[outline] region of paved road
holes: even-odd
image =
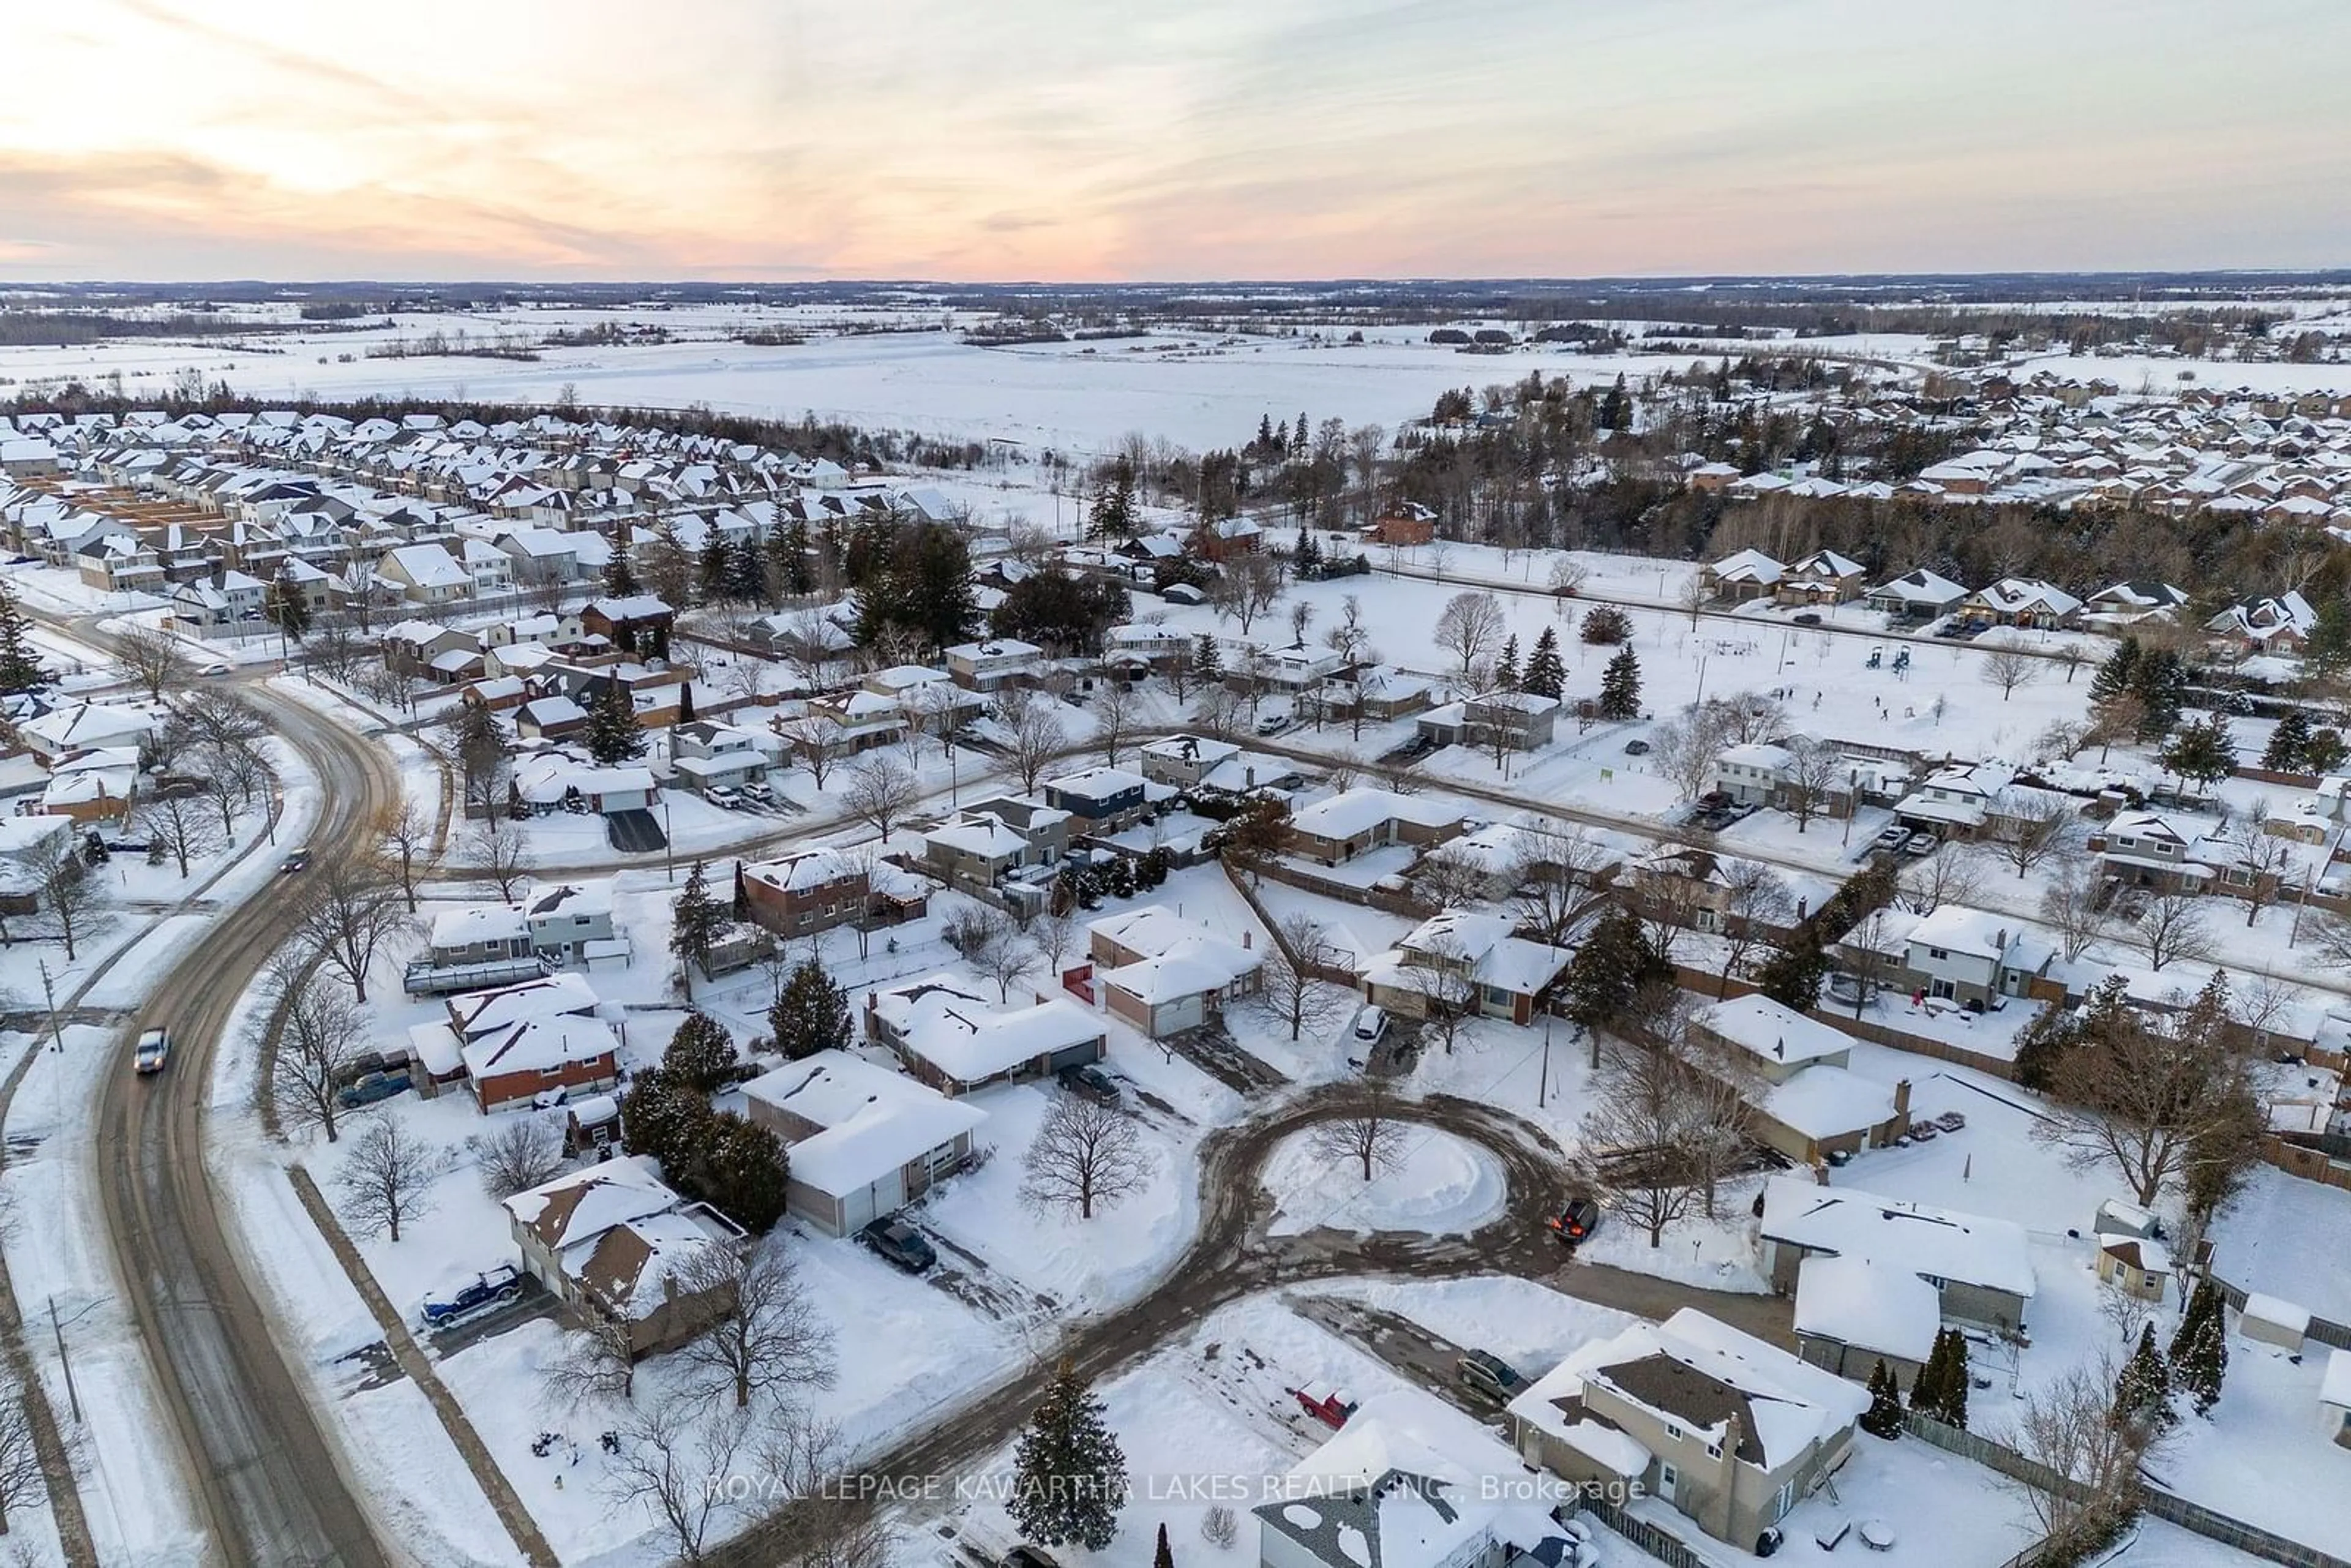
[[[99,1175],[110,1236],[137,1325],[155,1367],[157,1385],[187,1454],[197,1501],[219,1560],[261,1565],[391,1564],[337,1459],[337,1451],[240,1270],[203,1156],[204,1104],[211,1059],[238,998],[288,937],[292,914],[276,888],[267,888],[221,920],[156,986],[138,1026],[167,1026],[174,1039],[174,1061],[161,1078],[140,1081],[128,1069],[132,1030],[122,1033],[123,1065],[106,1079],[98,1125]],[[308,842],[321,862],[370,847],[372,819],[398,797],[398,783],[382,751],[294,703],[272,704],[273,728],[317,773],[321,814]]]
[[[1505,1272],[1540,1279],[1561,1291],[1655,1318],[1694,1304],[1782,1343],[1789,1341],[1789,1303],[1773,1298],[1724,1295],[1638,1274],[1568,1261],[1541,1223],[1543,1209],[1556,1196],[1561,1153],[1545,1133],[1509,1113],[1450,1096],[1395,1103],[1394,1114],[1476,1142],[1503,1165],[1510,1197],[1503,1215],[1467,1237],[1439,1237],[1391,1233],[1360,1236],[1324,1230],[1278,1238],[1268,1235],[1269,1203],[1257,1176],[1277,1144],[1303,1128],[1352,1114],[1362,1103],[1358,1086],[1345,1082],[1311,1091],[1254,1120],[1216,1130],[1202,1145],[1200,1228],[1193,1243],[1154,1291],[1113,1313],[1068,1324],[1050,1354],[1066,1358],[1081,1376],[1097,1383],[1176,1340],[1216,1308],[1256,1292],[1326,1279],[1368,1274],[1429,1279]],[[869,1475],[895,1479],[954,1476],[1011,1440],[1026,1419],[1031,1372],[1025,1367],[990,1387],[976,1391],[952,1411],[861,1467]],[[780,1560],[808,1519],[788,1508],[708,1555],[709,1563],[735,1568],[763,1568]]]

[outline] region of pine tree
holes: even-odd
[[[698,966],[705,967],[710,953],[733,921],[727,908],[710,894],[705,862],[698,859],[694,863],[685,884],[675,901],[670,948],[684,967],[686,992],[691,997],[693,970]]]
[[[2137,661],[2132,675],[2132,689],[2145,706],[2141,739],[2154,739],[2168,735],[2179,721],[2189,686],[2189,675],[2184,661],[2175,650],[2164,649],[2144,653]]]
[[[2141,648],[2136,637],[2126,635],[2101,664],[2089,688],[2088,700],[2093,707],[2110,703],[2134,688]]]
[[[287,636],[298,640],[305,636],[312,622],[311,607],[308,597],[291,574],[292,556],[282,558],[266,592],[266,610],[269,620]]]
[[[1566,676],[1554,626],[1545,625],[1530,655],[1520,681],[1521,689],[1529,693],[1556,699],[1562,697]]]
[[[30,622],[20,609],[13,588],[0,581],[0,695],[14,695],[46,684],[50,678],[32,641]]]
[[[2207,788],[2231,776],[2237,758],[2226,717],[2211,713],[2180,728],[2161,754],[2162,764],[2184,781]]]
[[[1639,918],[1622,907],[1612,905],[1600,916],[1572,959],[1560,985],[1569,1018],[1590,1030],[1602,1028],[1615,1018],[1647,982],[1669,978],[1672,971],[1641,928]]]
[[[2323,775],[2334,774],[2341,771],[2346,760],[2351,760],[2351,745],[2347,745],[2340,731],[2333,727],[2320,727],[2313,732],[2304,753],[2304,770]]]
[[[768,596],[768,574],[762,549],[755,536],[747,535],[730,546],[724,578],[724,597],[733,602],[754,604],[765,602]]]
[[[1760,988],[1767,998],[1800,1013],[1809,1011],[1818,1001],[1819,992],[1829,967],[1829,960],[1808,926],[1795,932],[1785,944],[1775,946],[1755,973]]]
[[[1118,1442],[1105,1422],[1102,1405],[1064,1359],[1058,1369],[1017,1446],[1012,1492],[1006,1508],[1024,1539],[1047,1547],[1074,1542],[1097,1552],[1107,1547],[1117,1533],[1117,1514],[1126,1491],[1126,1465]]]
[[[1097,490],[1090,508],[1088,537],[1100,539],[1125,540],[1134,538],[1140,531],[1141,523],[1135,502],[1133,469],[1121,458]]]
[[[1310,448],[1310,438],[1307,416],[1302,410],[1297,417],[1288,454],[1294,459],[1302,459]]]
[[[2311,740],[2312,726],[2308,713],[2295,706],[2281,716],[2262,754],[2262,767],[2271,770],[2290,772],[2300,771],[2304,766]]]
[[[2220,1396],[2228,1362],[2224,1303],[2217,1288],[2209,1278],[2199,1281],[2170,1346],[2170,1362],[2179,1387],[2190,1395],[2197,1415],[2208,1415]]]
[[[725,600],[731,553],[727,541],[714,530],[700,553],[697,574],[701,599],[705,602],[716,603]]]
[[[1494,688],[1499,691],[1515,691],[1520,689],[1519,644],[1516,635],[1512,633],[1506,640],[1495,669],[1493,679]]]
[[[633,704],[628,689],[619,679],[607,677],[590,703],[583,737],[588,749],[597,762],[609,765],[622,762],[643,756],[645,749],[644,737],[636,721]]]
[[[2152,1322],[2144,1324],[2138,1343],[2118,1375],[2111,1417],[2118,1424],[2126,1424],[2149,1435],[2168,1427],[2177,1419],[2169,1403],[2172,1388],[2168,1365],[2157,1343]]]
[[[1924,1411],[1942,1422],[1960,1429],[1967,1428],[1970,1380],[1968,1347],[1965,1335],[1956,1328],[1939,1330],[1928,1368],[1933,1375],[1931,1387],[1925,1370],[1912,1392],[1912,1409]],[[1922,1403],[1921,1389],[1928,1396]]]
[[[1859,1421],[1861,1427],[1871,1435],[1886,1440],[1896,1440],[1902,1433],[1903,1416],[1896,1378],[1882,1357],[1876,1361],[1866,1384],[1871,1404]]]
[[[606,594],[615,598],[628,598],[639,593],[639,585],[625,546],[616,546],[603,569],[602,584]]]
[[[1625,428],[1629,411],[1625,377],[1620,373],[1602,403],[1598,423],[1601,428],[1613,431]]]
[[[1196,640],[1192,662],[1194,673],[1203,685],[1211,685],[1222,680],[1223,674],[1218,643],[1213,635],[1202,632]]]
[[[1612,720],[1627,720],[1637,717],[1640,710],[1641,674],[1637,658],[1631,647],[1627,645],[1620,648],[1604,669],[1597,706],[1600,717]]]
[[[798,966],[768,1012],[768,1021],[774,1048],[788,1060],[800,1060],[822,1051],[845,1046],[851,1039],[852,1024],[847,994],[818,961],[811,959]]]
[[[1153,1568],[1175,1568],[1173,1556],[1165,1524],[1163,1521],[1158,1527]]]
[[[674,1033],[661,1061],[662,1071],[674,1082],[685,1084],[706,1093],[718,1088],[737,1061],[733,1041],[724,1025],[697,1009],[689,1014]]]
[[[1914,1377],[1908,1398],[1910,1410],[1923,1415],[1938,1416],[1941,1401],[1940,1391],[1947,1358],[1947,1345],[1944,1333],[1938,1330],[1928,1356]]]

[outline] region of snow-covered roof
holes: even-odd
[[[1939,1292],[1917,1274],[1861,1257],[1814,1255],[1804,1258],[1799,1266],[1794,1304],[1794,1326],[1799,1334],[1826,1338],[1864,1350],[1923,1364],[1931,1351],[1940,1324]]]
[[[615,1055],[619,1043],[611,1029],[598,1019],[575,1015],[530,1018],[501,1029],[476,1033],[467,1040],[461,1053],[468,1077],[477,1082],[486,1078],[518,1072],[545,1072]]]
[[[507,906],[475,906],[446,911],[434,917],[430,933],[430,945],[436,948],[466,946],[491,942],[505,942],[527,938],[529,930],[522,912]]]
[[[2351,1349],[2337,1348],[2332,1352],[2323,1376],[2319,1398],[2323,1404],[2351,1409]]]
[[[765,1073],[744,1085],[744,1093],[818,1125],[823,1130],[790,1145],[791,1178],[835,1197],[855,1192],[980,1126],[987,1115],[967,1102],[950,1099],[899,1071],[872,1064],[845,1051],[829,1049]]]
[[[2261,1322],[2293,1333],[2306,1333],[2312,1315],[2307,1309],[2278,1297],[2263,1293],[2248,1294],[2241,1311],[2241,1319]]]
[[[559,1251],[598,1238],[612,1227],[674,1208],[681,1200],[660,1178],[655,1162],[649,1155],[623,1155],[560,1175],[502,1201],[513,1219],[530,1228],[545,1247]]]
[[[1348,840],[1394,820],[1430,828],[1455,825],[1462,820],[1461,810],[1431,800],[1374,788],[1364,788],[1343,791],[1299,809],[1290,819],[1295,831],[1332,840]]]
[[[1834,1029],[1757,993],[1704,1007],[1689,1021],[1765,1060],[1783,1063],[1818,1062],[1850,1052],[1852,1039]]]
[[[1860,1258],[1908,1272],[2032,1297],[2036,1288],[2026,1232],[2015,1223],[1910,1202],[1885,1198],[1853,1188],[1823,1188],[1803,1178],[1779,1176],[1766,1182],[1760,1234],[1765,1239],[1847,1258]]]
[[[606,1229],[569,1271],[610,1310],[633,1321],[644,1319],[675,1297],[669,1282],[695,1258],[711,1248],[728,1246],[734,1239],[706,1212],[674,1209],[630,1219]]]
[[[1105,1038],[1104,1024],[1091,1012],[1061,996],[1010,1011],[998,1011],[975,985],[954,975],[942,973],[874,992],[872,1009],[902,1043],[903,1050],[927,1061],[958,1082],[975,1082],[1004,1073],[1040,1057]]]
[[[1968,591],[1962,586],[1929,570],[1918,569],[1869,590],[1866,597],[1895,600],[1907,604],[1938,608],[1965,599]]]
[[[1726,582],[1750,582],[1767,586],[1777,583],[1787,570],[1774,559],[1757,549],[1744,549],[1725,557],[1713,564],[1712,570],[1717,580]]]
[[[451,1027],[462,1037],[469,1040],[528,1019],[591,1013],[600,1001],[589,982],[576,972],[562,971],[553,975],[486,991],[450,998],[446,1005]]]
[[[1896,1110],[1890,1092],[1882,1084],[1837,1066],[1815,1062],[1787,1081],[1774,1085],[1761,1102],[1761,1109],[1770,1116],[1810,1139],[1828,1139],[1878,1125],[1892,1118]]]

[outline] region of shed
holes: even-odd
[[[2250,1341],[2276,1345],[2298,1355],[2302,1351],[2311,1318],[2308,1310],[2279,1298],[2262,1294],[2250,1294],[2241,1310],[2239,1328],[2240,1335]]]

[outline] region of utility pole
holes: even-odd
[[[73,1374],[53,1295],[47,1297],[48,1312],[52,1321],[53,1333],[68,1393],[71,1414],[77,1425],[82,1424],[83,1416],[78,1402],[78,1391]]]
[[[52,1051],[62,1053],[62,1033],[56,1009],[52,976],[44,958],[38,963],[52,1033]]]
[[[1551,1045],[1552,1022],[1552,1016],[1547,1011],[1545,1017],[1545,1025],[1541,1072],[1539,1083],[1538,1108],[1547,1106],[1548,1066]]]

